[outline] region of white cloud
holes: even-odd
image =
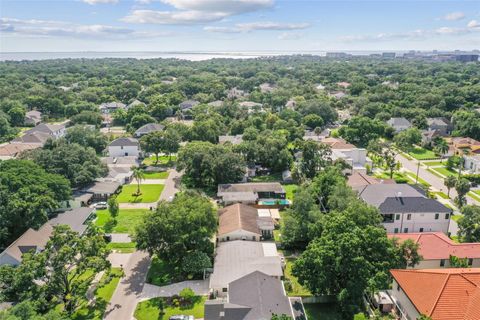
[[[274,30],[278,31],[291,30],[296,30],[308,28],[310,25],[307,23],[289,23],[267,22],[251,22],[249,23],[239,23],[232,27],[224,27],[208,26],[204,27],[204,30],[209,32],[226,33],[237,33],[257,31],[264,30]]]
[[[275,0],[159,0],[162,2],[171,6],[178,10],[170,11],[140,10],[134,10],[128,15],[121,19],[121,21],[132,23],[165,24],[192,24],[205,23],[219,21],[227,17],[260,10],[266,9],[273,6]],[[135,0],[142,4],[148,4],[153,0]],[[87,2],[92,0],[83,0]]]
[[[451,34],[455,34],[464,33],[465,30],[461,28],[460,28],[442,27],[437,29],[434,31],[438,34],[447,35]]]
[[[303,37],[303,35],[302,33],[292,32],[285,32],[281,34],[278,37],[279,40],[297,40]]]
[[[118,0],[82,0],[82,1],[91,5],[102,4],[114,4],[118,3]]]
[[[453,12],[446,14],[443,18],[444,20],[451,21],[457,21],[465,18],[465,14],[462,12]]]
[[[474,28],[472,29],[479,28],[480,28],[480,22],[479,22],[476,20],[471,20],[467,25],[468,28]]]
[[[0,31],[21,35],[34,36],[70,37],[81,38],[117,39],[144,38],[152,38],[171,35],[170,33],[164,32],[155,32],[137,31],[132,29],[98,24],[88,25],[82,25],[59,21],[33,20],[25,20],[10,18],[0,18]]]

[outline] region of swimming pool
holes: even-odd
[[[285,199],[277,199],[273,200],[263,200],[258,202],[259,205],[265,205],[269,206],[278,205],[282,205],[287,206],[285,205],[290,205],[290,204],[289,200]]]

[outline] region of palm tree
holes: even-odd
[[[455,176],[449,176],[445,178],[444,183],[447,188],[448,192],[447,196],[449,197],[450,192],[451,188],[454,188],[456,184],[457,178],[456,180]]]
[[[140,187],[141,181],[145,179],[145,175],[143,169],[142,169],[138,167],[132,167],[133,175],[132,174],[133,178],[137,181],[137,190],[136,194],[137,196],[141,194]]]
[[[448,144],[445,139],[442,139],[438,141],[435,147],[436,151],[441,155],[442,155],[441,162],[443,161],[443,156],[448,152],[449,148]]]

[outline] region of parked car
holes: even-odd
[[[95,209],[107,209],[108,207],[107,202],[99,202],[94,205]]]
[[[174,315],[169,318],[169,320],[194,320],[194,317],[190,315],[189,316],[185,315]]]

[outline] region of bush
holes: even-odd
[[[187,287],[187,288],[182,289],[179,294],[183,301],[189,304],[191,304],[193,301],[195,297],[195,293],[192,289]]]
[[[462,176],[466,179],[473,183],[480,184],[480,174],[467,174]]]

